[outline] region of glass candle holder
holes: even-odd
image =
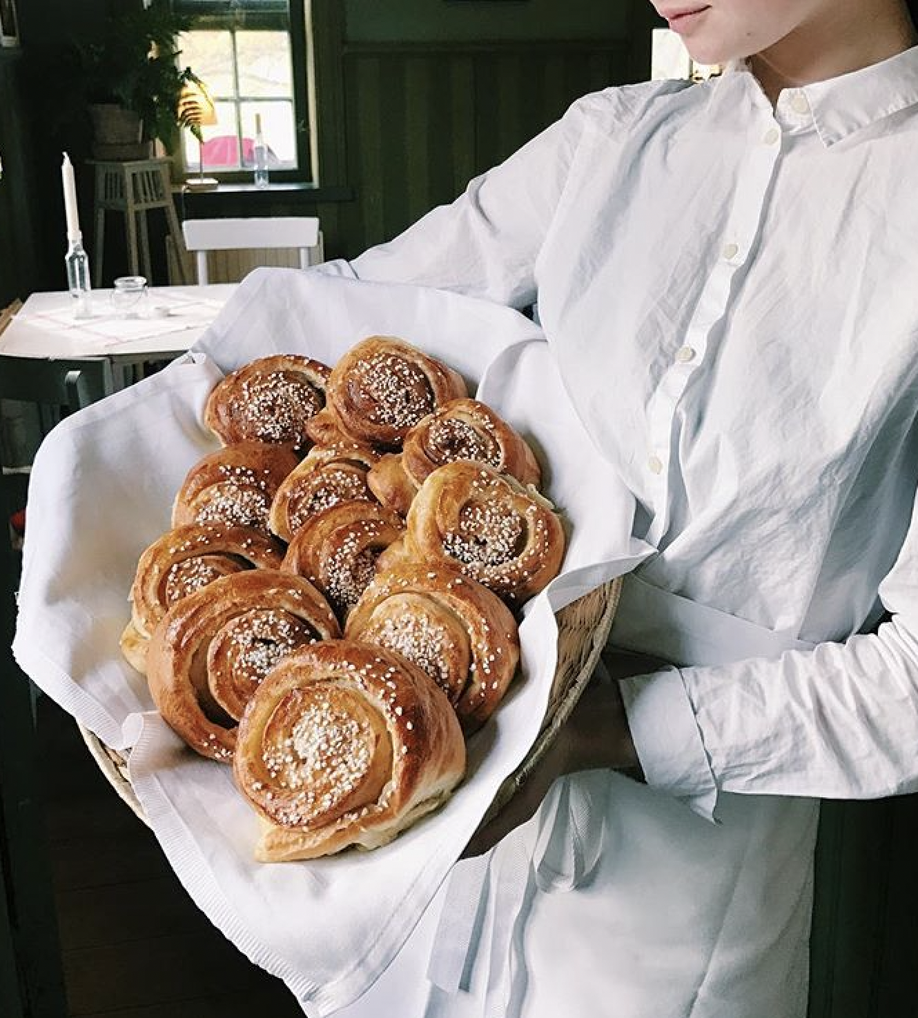
[[[114,279],[111,297],[112,307],[118,315],[131,318],[140,317],[145,306],[148,293],[147,281],[145,276],[124,276]]]
[[[89,268],[89,258],[82,244],[81,236],[77,234],[69,239],[65,262],[69,291],[73,300],[74,318],[91,318],[90,296],[91,290]]]

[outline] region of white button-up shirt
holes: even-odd
[[[918,522],[913,519],[918,467],[918,176],[918,48],[869,68],[781,94],[774,110],[752,75],[742,67],[703,84],[659,82],[603,91],[578,101],[562,119],[497,168],[476,179],[453,205],[436,209],[392,243],[370,250],[351,264],[359,277],[418,282],[522,307],[535,301],[569,391],[594,440],[638,497],[637,533],[659,549],[639,577],[657,588],[812,647],[720,665],[681,668],[624,683],[632,731],[648,780],[711,806],[716,790],[828,797],[871,797],[918,789]]]

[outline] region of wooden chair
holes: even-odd
[[[183,222],[182,229],[186,248],[195,254],[198,284],[209,283],[208,251],[239,251],[293,249],[298,250],[300,267],[304,269],[323,260],[323,240],[317,217],[255,217],[251,218],[188,219]]]
[[[64,416],[92,403],[113,391],[112,363],[106,358],[91,358],[66,360],[0,355],[0,400],[31,404],[24,428],[25,434],[18,437],[5,433],[0,451],[0,462],[4,468],[20,468],[30,463],[39,442]]]
[[[16,534],[20,534],[24,521],[21,516],[25,503],[27,476],[33,456],[43,437],[66,415],[84,407],[110,393],[113,387],[111,362],[105,358],[62,360],[0,355],[0,400],[24,404],[18,417],[4,415],[0,420],[3,425],[0,444],[0,466],[2,470],[2,520],[9,520]],[[19,428],[12,428],[13,422],[20,424]]]
[[[54,412],[54,424],[67,414],[88,405],[113,391],[111,362],[106,358],[52,359],[0,355],[0,399],[34,403]]]

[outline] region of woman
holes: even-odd
[[[483,853],[461,863],[390,970],[347,1014],[585,1016],[620,1018],[798,1018],[805,1014],[812,865],[819,797],[876,797],[918,789],[918,524],[913,518],[918,469],[918,293],[915,250],[918,210],[909,168],[918,138],[918,48],[905,0],[654,0],[699,63],[735,62],[722,78],[705,83],[660,82],[607,90],[577,102],[561,121],[393,242],[325,270],[452,289],[520,307],[535,301],[570,394],[599,449],[615,464],[639,500],[635,532],[659,550],[627,583],[607,658],[619,681],[594,684],[528,795],[472,848]],[[655,654],[679,668],[636,664],[619,650]],[[577,772],[555,784],[533,819],[520,825],[559,772]],[[639,763],[646,784],[612,772]]]

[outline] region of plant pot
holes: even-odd
[[[149,159],[152,155],[152,143],[142,140],[142,123],[138,114],[113,103],[91,105],[90,112],[93,128],[93,139],[92,152],[95,159],[125,161],[139,159]]]

